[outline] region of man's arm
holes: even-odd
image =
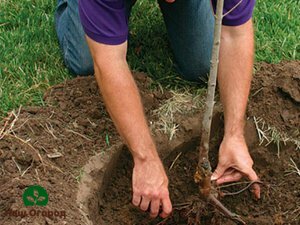
[[[126,61],[127,42],[119,45],[107,45],[98,43],[87,37],[87,40],[94,62],[95,75],[106,105],[106,107],[118,131],[128,146],[132,154],[134,161],[134,166],[132,182],[133,188],[133,204],[145,211],[150,207],[152,217],[158,216],[160,205],[162,205],[163,213],[160,215],[165,218],[172,210],[168,189],[168,179],[166,175],[162,164],[158,155],[146,121],[139,93]]]
[[[251,84],[254,52],[254,45],[253,28],[252,19],[240,26],[223,26],[222,31],[218,80],[220,90],[221,100],[224,107],[225,127],[225,131],[219,154],[219,163],[212,177],[219,184],[226,182],[230,182],[240,180],[243,176],[247,176],[249,180],[254,181],[258,180],[258,177],[252,168],[253,162],[247,148],[244,136],[245,114]],[[256,197],[260,198],[260,190],[258,185],[254,185],[254,190]]]

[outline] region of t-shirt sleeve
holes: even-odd
[[[252,17],[253,11],[255,4],[255,0],[224,0],[224,9],[223,14],[228,13],[224,18],[223,19],[223,25],[232,26],[237,26],[241,25],[245,23]],[[211,0],[214,8],[214,12],[216,9],[217,0]],[[239,5],[234,9],[233,8],[237,5]],[[232,9],[233,9],[230,13],[229,13],[228,12]]]
[[[79,0],[79,13],[81,22],[86,35],[95,41],[100,43],[112,45],[117,45],[123,43],[127,40],[128,34],[128,23],[126,13],[124,0]]]

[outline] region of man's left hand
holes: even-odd
[[[234,182],[240,180],[244,175],[251,181],[260,181],[256,173],[253,169],[253,161],[249,153],[245,140],[244,136],[225,136],[221,144],[219,152],[219,160],[218,165],[212,176],[212,180],[215,180],[218,185],[228,182]],[[260,197],[260,186],[257,184],[253,184],[253,191],[257,199],[261,198]]]

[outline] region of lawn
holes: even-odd
[[[6,112],[22,105],[43,105],[43,92],[49,87],[72,77],[65,68],[62,62],[54,28],[54,21],[53,17],[56,1],[52,0],[21,0],[17,1],[9,0],[1,0],[0,6],[0,117],[4,116]],[[131,36],[128,54],[128,60],[132,69],[145,72],[165,87],[173,88],[180,87],[186,84],[177,76],[172,63],[172,55],[168,46],[166,33],[161,14],[155,0],[139,0],[133,10],[130,24]],[[300,5],[299,1],[281,0],[266,1],[262,0],[257,0],[257,6],[255,12],[256,44],[256,60],[275,63],[284,60],[300,59],[299,49],[300,19],[299,9]]]

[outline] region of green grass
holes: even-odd
[[[299,0],[290,1],[292,0],[273,0],[271,1],[257,0],[257,3],[255,13],[256,41],[256,57],[257,61],[263,61],[275,63],[285,59],[300,59],[300,14],[299,12],[300,4]]]
[[[49,87],[72,77],[65,68],[62,62],[54,28],[53,16],[56,0],[21,0],[17,1],[9,0],[0,0],[0,117],[4,116],[6,112],[21,105],[43,105],[43,92]],[[186,84],[177,75],[173,67],[171,51],[168,46],[166,33],[161,14],[155,0],[139,0],[133,9],[130,28],[131,32],[130,47],[128,53],[128,60],[132,69],[146,72],[165,87],[181,87]],[[256,35],[257,50],[256,57],[257,61],[278,62],[284,59],[299,59],[299,42],[300,26],[299,1],[281,0],[266,1],[262,0],[257,0],[257,5],[255,13]]]

